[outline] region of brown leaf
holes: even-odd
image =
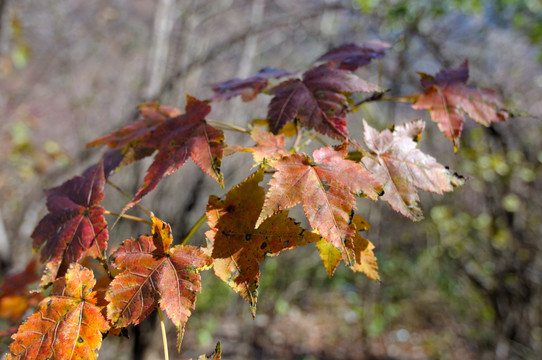
[[[317,241],[320,237],[302,228],[293,219],[289,218],[287,211],[281,211],[268,218],[256,229],[255,225],[265,197],[265,190],[257,184],[263,180],[263,167],[242,183],[229,191],[224,201],[211,195],[207,209],[208,224],[211,229],[206,234],[210,244],[210,251],[214,260],[214,273],[250,303],[253,316],[255,316],[255,311],[257,299],[257,291],[260,273],[259,263],[263,262],[266,256],[274,256],[283,251],[292,249],[298,246]]]

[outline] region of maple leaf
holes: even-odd
[[[415,109],[425,109],[429,111],[431,119],[438,124],[439,129],[453,142],[456,152],[459,147],[459,139],[467,115],[478,124],[488,126],[492,123],[505,121],[509,115],[506,111],[502,109],[501,104],[497,99],[494,91],[487,89],[475,89],[465,85],[469,75],[467,59],[460,67],[441,70],[435,77],[421,73],[421,82],[426,91],[418,97],[417,101],[411,106]]]
[[[318,231],[321,236],[339,249],[343,244],[343,239],[354,236],[354,231],[349,224],[351,213],[356,207],[356,196],[362,194],[376,201],[383,188],[361,164],[345,159],[347,152],[345,144],[335,149],[328,147],[318,149],[313,152],[314,162],[305,154],[294,153],[283,157],[271,165],[277,170],[270,181],[270,188],[267,194],[263,208],[256,224],[259,228],[263,221],[278,211],[292,207],[302,202],[305,214],[311,226]]]
[[[55,281],[51,295],[40,302],[38,311],[29,317],[25,323],[19,327],[18,332],[12,336],[14,340],[10,347],[11,354],[7,356],[7,360],[16,359],[96,359],[102,340],[102,334],[110,327],[101,313],[101,308],[96,305],[96,294],[92,290],[95,284],[95,280],[92,271],[77,264],[71,264],[64,277]]]
[[[104,157],[104,162],[107,163],[115,156],[114,160],[110,166],[106,166],[106,174],[118,167],[144,158],[151,155],[155,151],[155,147],[144,147],[141,140],[153,132],[161,124],[171,118],[181,115],[180,111],[173,107],[160,105],[157,103],[145,103],[138,106],[141,118],[114,132],[108,135],[88,143],[86,146],[91,147],[105,145],[111,149]]]
[[[114,266],[122,270],[111,283],[106,295],[106,300],[110,302],[107,307],[107,316],[115,327],[125,327],[131,324],[137,325],[151,313],[159,305],[176,326],[178,333],[177,349],[180,349],[185,324],[195,306],[196,295],[201,289],[201,279],[198,271],[211,264],[211,259],[199,248],[187,245],[180,245],[170,248],[172,242],[171,229],[169,225],[152,216],[152,236],[143,235],[136,239],[125,240],[119,248],[111,256]]]
[[[131,204],[127,205],[125,210],[140,201],[142,197],[154,189],[163,177],[171,174],[181,167],[190,157],[207,174],[223,187],[223,176],[220,170],[224,149],[224,135],[222,131],[207,124],[204,117],[211,111],[211,107],[204,102],[187,95],[186,113],[170,119],[159,125],[153,132],[142,139],[142,146],[146,148],[157,148],[158,152],[148,170],[143,183],[132,200]]]
[[[295,73],[266,67],[262,69],[254,76],[244,79],[240,79],[236,78],[214,84],[212,89],[215,94],[212,100],[226,100],[236,96],[241,95],[242,100],[246,102],[254,100],[260,92],[261,92],[267,87],[269,82],[268,79],[284,77],[293,75]]]
[[[338,64],[339,69],[354,71],[358,68],[369,64],[372,59],[380,59],[384,57],[387,50],[389,50],[392,46],[391,44],[379,41],[370,41],[361,46],[352,43],[344,44],[330,50],[320,57],[318,61],[324,60]]]
[[[34,249],[41,248],[40,261],[47,262],[44,276],[40,285],[45,286],[56,278],[61,266],[78,261],[85,256],[103,257],[109,236],[104,215],[105,210],[100,204],[104,196],[104,186],[105,182],[103,164],[100,163],[87,169],[82,176],[77,176],[54,188],[50,189],[46,192],[48,213],[38,224],[31,235]]]
[[[261,164],[265,160],[269,163],[278,159],[288,153],[285,147],[285,138],[283,134],[275,135],[256,126],[251,130],[251,137],[257,145],[250,147],[245,147],[237,145],[230,146],[230,150],[236,152],[252,152],[255,165]]]
[[[356,230],[354,237],[346,239],[344,246],[339,249],[335,247],[323,239],[319,241],[316,245],[320,253],[320,256],[330,278],[333,274],[342,259],[353,272],[364,272],[368,278],[375,280],[379,280],[378,269],[376,262],[376,258],[373,251],[374,246],[371,242],[360,235],[359,232],[370,229],[369,225],[364,218],[356,214],[352,218],[352,223]]]
[[[271,91],[274,95],[268,107],[268,116],[270,128],[273,133],[277,134],[283,126],[297,118],[305,126],[333,138],[343,140],[348,137],[346,122],[346,117],[348,105],[348,94],[358,92],[373,92],[379,90],[378,86],[368,83],[349,71],[333,68],[332,64],[324,64],[309,70],[303,74],[303,79],[293,79],[285,81],[272,88]]]
[[[274,256],[283,251],[318,240],[319,236],[303,229],[293,219],[289,218],[287,211],[281,211],[263,221],[256,230],[255,225],[265,197],[265,190],[257,184],[263,180],[264,172],[262,167],[258,171],[228,192],[225,199],[221,200],[215,196],[210,196],[207,208],[208,225],[212,229],[205,233],[209,241],[214,264],[214,273],[250,303],[252,315],[255,316],[258,282],[260,274],[259,263],[263,262],[266,256]]]
[[[394,210],[415,221],[420,221],[423,217],[422,212],[418,205],[419,197],[416,188],[439,194],[453,190],[454,186],[462,186],[463,180],[460,176],[453,174],[431,156],[424,153],[417,148],[417,141],[424,129],[425,124],[421,119],[397,126],[393,130],[387,129],[379,132],[364,122],[365,131],[364,136],[365,142],[369,149],[373,152],[374,156],[364,156],[362,161],[377,181],[384,185],[384,193],[382,199],[387,201]]]

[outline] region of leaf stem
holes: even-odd
[[[299,144],[303,135],[303,133],[299,122],[296,118],[295,122],[296,128],[295,126],[296,132],[296,137],[294,141],[292,148],[293,151],[297,151],[298,147]]]
[[[291,151],[289,152],[296,152],[300,149],[301,149],[307,145],[313,140],[319,136],[319,132],[315,132],[309,136],[302,142],[297,146],[293,147]]]
[[[105,210],[104,213],[106,215],[111,215],[126,219],[131,220],[138,222],[144,223],[149,225],[152,226],[152,222],[143,219],[139,217],[134,216],[125,214],[121,214]]]
[[[164,360],[169,360],[168,349],[167,339],[165,326],[164,324],[162,312],[160,308],[161,307],[157,307],[159,317],[161,326],[162,337],[164,350]]]
[[[190,239],[205,222],[207,219],[207,217],[205,213],[200,217],[200,218],[192,227],[189,232],[183,240],[182,239],[181,245],[185,245]]]
[[[212,124],[218,125],[230,130],[239,132],[244,133],[250,134],[250,131],[244,128],[234,125],[219,121],[215,120],[206,119],[206,121]]]
[[[399,96],[389,96],[383,95],[380,100],[385,101],[392,101],[408,103],[413,103],[418,99],[419,95],[420,94],[413,94],[415,95]]]
[[[129,193],[122,189],[118,186],[112,182],[108,179],[106,181],[108,185],[109,185],[118,191],[123,195],[129,199],[130,199],[131,201],[132,197]],[[150,211],[138,203],[134,205],[136,206],[146,213],[147,215],[151,216],[151,211]]]

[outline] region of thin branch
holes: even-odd
[[[205,119],[208,123],[214,124],[223,127],[224,129],[228,129],[237,132],[250,134],[250,131],[244,128],[234,125],[219,121],[215,120]]]
[[[162,311],[161,311],[160,307],[157,307],[157,309],[160,321],[162,337],[163,342],[164,354],[164,360],[169,360],[168,349],[167,339],[165,325],[163,319]]]
[[[184,245],[190,240],[190,239],[205,222],[207,219],[207,218],[206,214],[203,214],[200,218],[193,226],[190,230],[186,237],[182,240],[181,244]]]
[[[220,54],[239,43],[243,42],[249,37],[274,29],[278,29],[280,27],[292,25],[292,18],[299,22],[312,18],[320,16],[324,10],[348,10],[340,4],[334,4],[316,8],[311,11],[307,11],[297,17],[288,15],[284,21],[268,21],[255,28],[250,26],[232,37],[228,40],[221,43],[215,46],[208,52],[197,57],[188,64],[180,68],[168,79],[164,83],[158,92],[150,99],[145,99],[148,101],[157,101],[165,94],[173,89],[176,82],[182,77],[197,67],[215,58]],[[138,115],[136,113],[134,117]]]
[[[104,214],[107,215],[111,215],[126,219],[131,220],[138,222],[144,223],[149,225],[152,226],[152,222],[143,219],[135,216],[125,214],[121,214],[105,210]]]
[[[106,181],[108,185],[109,185],[115,189],[115,190],[119,191],[122,195],[131,200],[133,198],[132,197],[129,193],[122,189],[118,186],[112,182],[108,179]],[[151,216],[151,211],[147,209],[138,203],[134,205],[136,206],[146,213],[149,216]]]

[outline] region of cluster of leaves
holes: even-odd
[[[360,234],[371,227],[356,211],[358,198],[387,201],[394,210],[415,221],[422,219],[418,190],[442,194],[462,184],[463,180],[417,147],[425,125],[422,120],[415,120],[380,131],[365,123],[364,145],[349,136],[347,115],[360,105],[352,100],[355,93],[368,93],[367,101],[387,100],[383,89],[360,78],[354,71],[376,59],[381,59],[392,46],[386,43],[374,42],[363,45],[346,44],[324,53],[315,66],[303,73],[266,69],[247,79],[231,79],[215,85],[212,99],[200,100],[188,95],[185,111],[153,103],[140,105],[141,118],[123,128],[92,142],[88,146],[106,145],[109,149],[99,163],[59,186],[46,191],[48,212],[31,235],[45,267],[39,290],[47,296],[39,303],[37,311],[14,333],[8,359],[95,359],[105,333],[113,334],[130,325],[137,325],[156,309],[164,311],[177,328],[179,350],[186,324],[201,288],[200,271],[212,268],[217,276],[250,303],[251,313],[255,316],[261,263],[267,257],[311,243],[316,245],[328,275],[332,276],[341,261],[354,272],[362,272],[372,279],[379,280],[373,244]],[[205,216],[208,226],[206,248],[183,244],[173,245],[170,225],[150,214],[151,234],[125,240],[108,258],[107,253],[110,230],[104,216],[108,213],[101,204],[107,179],[117,169],[156,153],[142,184],[123,210],[120,217],[157,187],[162,178],[175,172],[190,158],[222,187],[223,177],[220,167],[224,154],[251,151],[257,170],[223,197],[210,196]],[[468,70],[466,61],[461,67],[441,71],[435,77],[422,74],[423,93],[408,96],[414,109],[428,109],[432,119],[457,148],[465,115],[485,126],[507,118],[492,92],[465,87]],[[267,130],[253,125],[250,131],[206,118],[211,112],[211,103],[241,96],[244,101],[251,101],[262,93],[270,97],[266,119]],[[249,147],[225,144],[224,129],[248,132],[255,144]],[[100,290],[92,291],[96,284],[94,272],[79,263],[87,257],[95,258],[106,269]],[[301,151],[305,144],[321,134],[340,143],[316,149],[311,156]],[[306,229],[287,214],[289,209],[301,203],[311,229]],[[266,172],[272,174],[267,191],[261,186]],[[219,348],[211,358],[220,359]]]

